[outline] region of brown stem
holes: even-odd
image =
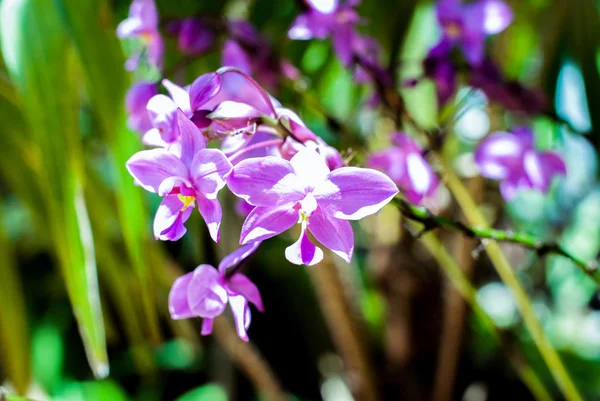
[[[445,303],[444,318],[438,356],[435,382],[432,401],[451,401],[455,382],[457,364],[459,360],[463,335],[466,310],[466,304],[461,293],[450,282],[446,282],[446,290],[447,298]],[[456,235],[454,243],[454,256],[467,278],[471,278],[473,271],[474,259],[471,252],[479,245],[477,239],[467,238],[461,235]],[[480,203],[483,186],[483,180],[479,176],[469,182],[469,191],[476,197],[476,201]]]
[[[371,371],[368,355],[364,343],[358,334],[352,317],[350,308],[338,270],[332,261],[330,255],[326,255],[324,260],[319,265],[309,269],[311,279],[313,284],[331,334],[345,366],[345,370],[348,374],[348,380],[349,386],[356,400],[363,401],[374,401],[378,400],[376,387],[373,375]]]
[[[266,400],[273,401],[286,401],[287,398],[281,386],[270,367],[253,344],[242,341],[237,335],[231,323],[224,317],[220,316],[214,320],[213,332],[220,344],[250,380],[258,391]]]

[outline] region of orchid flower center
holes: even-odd
[[[187,196],[180,194],[178,194],[179,201],[180,200],[183,204],[183,206],[180,211],[182,212],[186,210],[188,207],[193,206],[195,200],[195,196]]]
[[[452,22],[445,27],[445,31],[449,38],[456,39],[460,37],[462,33],[462,29],[460,25],[458,23]]]
[[[308,193],[302,201],[299,201],[296,206],[297,210],[298,210],[299,216],[298,224],[302,224],[305,225],[308,221],[310,217],[316,210],[318,206],[317,202],[312,193]]]

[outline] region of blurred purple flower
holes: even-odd
[[[290,64],[280,60],[273,52],[271,47],[267,40],[264,39],[248,21],[240,20],[229,21],[229,29],[231,34],[231,38],[225,42],[222,54],[222,65],[235,67],[247,74],[255,77],[261,84],[270,90],[275,90],[278,86],[282,77],[288,77],[289,74],[294,74]]]
[[[229,303],[233,314],[237,333],[242,340],[248,341],[247,331],[251,322],[251,315],[249,303],[253,303],[260,312],[264,311],[264,306],[258,288],[248,277],[241,273],[227,274],[227,269],[235,266],[252,254],[260,244],[260,240],[243,246],[224,258],[216,270],[212,265],[203,264],[198,266],[195,270],[180,277],[174,282],[169,295],[169,309],[172,319],[176,320],[197,317],[204,318],[201,331],[202,335],[212,334],[213,319],[222,314]]]
[[[201,119],[196,119],[197,115],[194,112],[201,109],[220,92],[220,79],[216,73],[208,73],[202,75],[194,81],[188,90],[182,88],[166,79],[161,81],[171,96],[159,94],[151,98],[147,105],[147,110],[153,128],[147,131],[142,138],[143,142],[147,145],[168,148],[179,140],[180,135],[179,131],[178,114],[179,109],[185,117],[192,118],[196,125],[207,124]]]
[[[129,128],[142,134],[152,128],[152,124],[146,107],[150,99],[158,93],[157,86],[155,82],[138,82],[130,87],[127,92],[125,101],[127,113],[127,124]]]
[[[441,0],[437,3],[436,12],[438,21],[442,27],[443,33],[441,41],[436,47],[435,52],[449,53],[455,45],[460,47],[466,60],[473,66],[479,65],[483,61],[485,42],[485,38],[489,35],[496,34],[502,31],[512,22],[513,16],[510,7],[500,0],[481,0],[467,4],[462,4],[461,0]]]
[[[480,88],[486,95],[490,101],[499,103],[508,110],[521,112],[530,115],[542,113],[547,107],[547,99],[541,91],[529,89],[525,87],[517,81],[505,81],[502,77],[497,67],[489,60],[485,60],[480,66],[471,70],[469,78],[469,83],[474,87]]]
[[[427,197],[433,195],[439,184],[438,180],[432,168],[423,157],[421,150],[415,142],[410,137],[403,133],[397,133],[391,136],[395,144],[388,149],[383,151],[373,153],[369,158],[367,162],[367,166],[381,171],[388,175],[399,188],[407,199],[414,204],[420,204]]]
[[[121,22],[117,28],[117,34],[119,38],[137,38],[141,40],[146,49],[148,62],[155,67],[161,69],[163,65],[164,44],[158,29],[158,13],[155,5],[154,0],[134,0],[130,6],[128,18]],[[131,71],[137,68],[141,56],[144,51],[140,51],[128,59],[126,63],[126,69]]]
[[[240,237],[240,245],[273,237],[299,223],[302,228],[299,240],[285,250],[286,258],[293,264],[314,265],[322,260],[324,253],[309,240],[307,230],[321,243],[346,261],[350,263],[354,246],[354,236],[349,220],[358,220],[379,210],[393,198],[398,191],[395,185],[387,176],[375,170],[350,167],[343,167],[330,172],[322,156],[312,149],[306,147],[301,150],[289,161],[280,158],[270,157],[248,159],[237,164],[226,178],[227,183],[231,191],[255,207],[245,220]]]
[[[450,59],[444,56],[443,57],[439,57],[434,54],[430,53],[424,62],[424,75],[433,80],[436,86],[438,100],[438,104],[441,106],[445,104],[452,96],[456,90],[456,71]]]
[[[132,156],[127,163],[127,168],[137,184],[150,192],[157,193],[164,198],[157,211],[154,222],[154,234],[157,239],[174,241],[180,239],[186,232],[184,225],[197,201],[199,213],[203,216],[214,241],[218,242],[222,211],[217,197],[218,193],[225,185],[224,176],[230,172],[232,165],[223,153],[216,149],[206,149],[206,144],[201,132],[179,109],[177,122],[180,139],[168,150],[160,148],[141,151]]]
[[[201,19],[197,18],[186,18],[181,20],[175,21],[169,24],[168,28],[167,28],[170,34],[177,36],[178,47],[183,54],[194,56],[197,56],[202,54],[211,48],[215,41],[215,32],[213,28]]]
[[[565,164],[560,155],[550,151],[537,151],[534,146],[534,136],[531,129],[524,127],[518,127],[509,132],[496,132],[491,134],[480,143],[475,153],[475,160],[479,167],[482,176],[501,181],[500,190],[503,197],[507,200],[511,200],[516,197],[518,190],[525,188],[534,189],[542,192],[546,192],[555,176],[567,174]]]

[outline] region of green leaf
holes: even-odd
[[[101,131],[111,150],[110,164],[115,180],[116,203],[122,232],[131,263],[141,283],[142,316],[146,323],[151,339],[155,342],[159,342],[160,338],[150,261],[145,250],[154,243],[148,241],[149,237],[146,222],[146,208],[141,190],[133,185],[133,181],[126,168],[125,163],[141,146],[140,138],[127,129],[124,102],[125,91],[128,83],[124,68],[124,59],[116,35],[109,2],[102,0],[70,1],[56,0],[66,28],[75,45],[77,53],[83,67],[83,72],[93,109],[101,126]]]
[[[73,51],[62,31],[56,10],[50,2],[43,0],[4,0],[0,7],[2,49],[7,68],[23,103],[27,108],[26,116],[32,141],[39,149],[39,169],[37,177],[45,205],[49,232],[79,327],[91,368],[97,377],[108,375],[108,361],[98,287],[92,234],[89,223],[82,188],[85,184],[82,166],[81,138],[78,127],[79,83]]]
[[[30,348],[28,327],[22,287],[19,278],[12,250],[4,232],[0,228],[0,305],[5,305],[0,310],[0,343],[2,362],[7,376],[13,384],[19,394],[24,394],[29,386],[31,371]]]
[[[220,386],[212,384],[208,384],[195,389],[188,392],[176,399],[176,401],[227,401],[227,394]]]

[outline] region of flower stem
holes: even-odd
[[[521,379],[526,385],[537,400],[551,400],[552,398],[542,382],[530,365],[528,365],[518,349],[510,348],[503,342],[502,337],[491,319],[480,306],[476,297],[476,290],[465,274],[442,244],[435,234],[428,232],[421,237],[421,241],[436,261],[447,277],[456,289],[470,306],[474,314],[480,322],[491,334],[497,341],[500,347],[505,350],[508,357]],[[417,227],[417,223],[411,223],[411,226]]]
[[[284,143],[284,139],[279,138],[269,140],[257,143],[243,148],[229,157],[230,162],[233,163],[239,158],[245,154],[258,149],[265,148],[271,146],[278,146]]]
[[[572,401],[578,401],[582,398],[569,375],[558,354],[546,336],[540,323],[537,318],[531,302],[525,291],[519,282],[507,259],[496,242],[485,242],[484,248],[501,279],[511,292],[526,326],[541,355],[566,399]],[[460,180],[454,173],[449,165],[440,157],[446,176],[446,184],[454,196],[470,224],[486,229],[490,227],[485,218]]]
[[[225,350],[247,376],[261,395],[267,400],[272,401],[287,401],[286,396],[268,363],[264,360],[253,344],[245,342],[239,339],[232,325],[227,321],[225,317],[221,316],[214,320],[213,330],[216,337]]]
[[[349,307],[349,303],[338,269],[331,260],[331,255],[327,255],[322,263],[314,268],[308,269],[317,296],[335,345],[344,363],[344,366],[349,378],[357,381],[349,384],[356,401],[378,401],[377,389],[369,361],[368,354],[363,341],[358,334]]]
[[[457,221],[452,220],[432,213],[426,208],[413,205],[401,198],[394,198],[393,201],[399,208],[401,212],[406,218],[423,223],[425,231],[429,231],[439,227],[458,231],[470,238],[476,238],[480,240],[489,239],[499,242],[506,242],[518,244],[535,251],[541,256],[549,254],[554,254],[566,257],[574,263],[585,273],[593,279],[596,283],[600,284],[600,278],[596,274],[598,267],[598,260],[586,261],[571,254],[555,242],[545,242],[540,239],[523,232],[507,231],[499,230],[479,225],[469,226]]]

